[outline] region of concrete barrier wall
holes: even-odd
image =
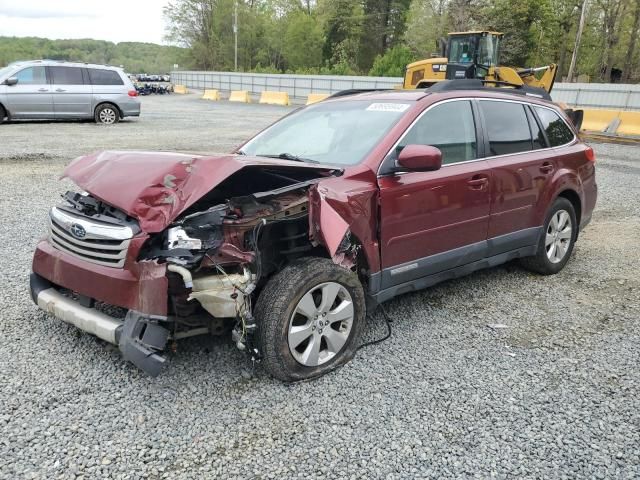
[[[331,94],[343,90],[356,88],[369,89],[391,89],[402,83],[402,78],[386,77],[332,76],[316,75],[290,75],[217,72],[189,71],[175,71],[171,73],[173,84],[181,84],[193,89],[217,89],[223,91],[237,91],[246,90],[252,95],[260,96],[263,91],[285,92],[292,98],[307,100],[308,94],[315,93]]]
[[[171,73],[173,84],[180,84],[195,89],[215,89],[227,92],[234,90],[246,90],[252,95],[259,95],[264,91],[273,91],[286,92],[291,98],[306,99],[310,93],[331,94],[341,90],[358,88],[369,89],[389,89],[402,85],[402,77],[335,76],[321,75],[259,74],[226,72],[186,71],[175,71]],[[619,84],[555,83],[551,97],[556,101],[563,102],[569,105],[586,108],[600,108],[622,110],[640,110],[640,85]]]

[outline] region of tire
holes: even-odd
[[[7,116],[6,110],[0,105],[0,124],[4,123],[5,119]]]
[[[355,356],[366,313],[364,291],[356,274],[334,264],[331,260],[322,258],[303,258],[291,263],[269,280],[260,294],[256,304],[255,313],[258,329],[256,338],[266,371],[275,378],[288,382],[311,379],[324,374],[348,362]],[[324,305],[323,300],[332,304]]]
[[[106,103],[98,106],[95,111],[94,116],[95,123],[109,125],[117,123],[120,119],[120,114],[118,108],[112,104]]]
[[[546,216],[542,234],[538,244],[537,251],[534,256],[521,259],[522,266],[530,270],[545,275],[555,274],[562,270],[571,256],[578,232],[578,225],[574,207],[570,201],[561,197],[555,201]],[[571,229],[567,232],[567,224]],[[560,229],[556,226],[560,223]]]

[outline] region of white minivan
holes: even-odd
[[[123,117],[140,115],[140,104],[135,87],[121,68],[109,66],[48,60],[34,60],[36,61],[15,62],[0,70],[0,123],[8,119],[78,119],[93,118],[98,124],[115,124]]]

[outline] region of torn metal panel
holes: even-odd
[[[335,256],[340,253],[340,244],[348,233],[353,234],[361,243],[370,271],[375,272],[380,269],[380,258],[379,245],[376,235],[376,227],[378,192],[375,173],[363,166],[356,174],[348,177],[332,178],[322,180],[318,185],[310,188],[309,193],[310,213],[309,211],[310,237],[314,243],[325,245],[330,256],[340,264],[346,260]]]
[[[214,251],[208,252],[202,262],[202,267],[209,267],[217,265],[239,264],[241,265],[253,263],[255,259],[255,252],[246,252],[241,250],[231,243],[224,243]]]

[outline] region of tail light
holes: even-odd
[[[592,147],[588,147],[585,151],[585,155],[588,160],[595,163],[596,160],[595,153]]]
[[[130,97],[134,97],[138,96],[138,92],[135,90],[130,90],[129,89],[128,94]]]

